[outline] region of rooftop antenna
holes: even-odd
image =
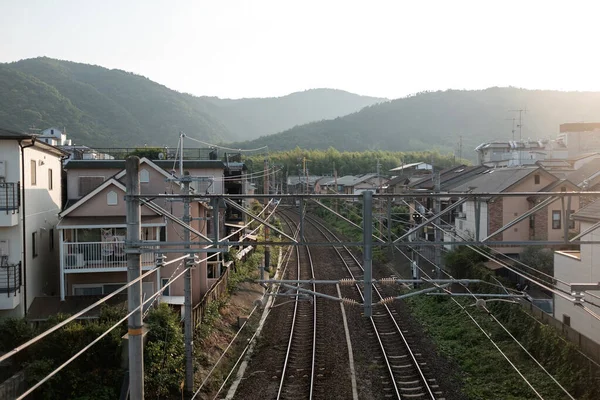
[[[508,111],[514,112],[518,112],[519,114],[519,122],[517,126],[519,129],[519,142],[522,142],[522,125],[523,127],[522,120],[522,114],[527,112],[526,108],[522,109],[518,109],[510,110]],[[520,149],[519,151],[519,165],[521,165],[521,155],[522,151]]]
[[[512,117],[514,118],[507,118],[504,120],[511,120],[512,122],[512,131],[511,129],[512,135],[512,141],[516,140],[515,139],[515,124],[516,118]]]

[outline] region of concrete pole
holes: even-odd
[[[442,261],[441,254],[441,244],[437,244],[434,246],[435,250],[436,279],[440,279],[441,277],[442,266],[441,265]],[[441,239],[440,220],[439,217],[434,220],[435,225],[434,228],[434,240],[439,243]],[[435,193],[440,193],[440,175],[438,171],[434,177],[434,189]],[[441,202],[439,197],[435,197],[434,202],[435,200],[434,213],[436,214],[440,213],[441,209]]]
[[[372,229],[372,192],[367,190],[363,192],[363,256],[364,278],[364,313],[365,317],[372,317]]]
[[[392,212],[391,214],[392,209],[391,204],[392,199],[388,197],[387,202],[387,238],[390,244],[391,243],[393,242],[392,233]],[[390,245],[389,248],[390,254],[392,261],[394,258],[394,245]]]
[[[184,389],[186,399],[190,399],[193,395],[194,370],[193,369],[193,337],[192,314],[192,275],[191,268],[193,261],[193,256],[189,255],[186,259],[186,271],[184,275],[184,333],[185,355],[185,374]],[[184,210],[183,220],[186,224],[190,224],[191,219],[190,212],[190,198],[183,198]],[[186,195],[190,193],[190,185],[191,179],[189,171],[185,171],[182,177],[183,189],[182,193]],[[183,238],[185,251],[189,251],[191,247],[189,243],[190,241],[190,231],[184,227]]]
[[[264,182],[264,194],[269,194],[269,170],[268,161],[266,158],[264,161],[264,169],[265,173]],[[264,269],[269,272],[270,264],[270,246],[265,244],[264,265]],[[269,242],[270,232],[270,228],[265,225],[264,228],[264,238],[265,242]],[[264,200],[264,205],[266,206],[270,200],[265,197]]]
[[[128,288],[128,312],[136,310],[128,319],[129,378],[130,394],[130,400],[144,400],[143,334],[143,315],[141,307],[142,301],[142,282],[138,281]],[[141,208],[139,198],[126,197],[126,203],[127,245],[128,249],[127,258],[127,274],[128,282],[135,280],[141,275],[141,260],[138,245],[132,243],[139,243],[141,234]],[[136,157],[128,157],[126,161],[126,195],[133,196],[140,194],[139,170],[140,159]]]

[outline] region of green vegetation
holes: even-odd
[[[344,175],[370,173],[376,172],[377,161],[381,162],[381,172],[384,176],[390,174],[388,170],[413,162],[432,162],[437,168],[446,168],[461,162],[469,162],[465,160],[456,160],[452,154],[442,154],[437,151],[405,152],[377,151],[341,152],[332,147],[325,150],[305,150],[297,147],[292,150],[275,152],[269,154],[270,163],[282,169],[281,176],[285,176],[285,171],[289,175],[303,174],[302,169],[303,156],[307,159],[307,167],[310,175],[333,175],[334,165],[339,177]],[[250,158],[249,169],[258,171],[263,169],[263,156],[255,156]]]
[[[184,131],[188,136],[213,142],[251,139],[266,134],[275,133],[303,123],[345,115],[382,100],[328,89],[306,91],[279,98],[227,100],[194,96],[177,92],[141,76],[119,70],[110,70],[102,67],[41,57],[7,64],[0,64],[0,127],[24,131],[34,125],[38,128],[66,127],[68,135],[77,143],[98,147],[123,147],[147,145],[176,145],[179,131]]]
[[[93,399],[108,400],[118,398],[124,372],[121,368],[121,337],[126,331],[126,323],[123,323],[43,385],[43,386],[34,392],[36,399],[64,399],[89,400]],[[25,369],[27,384],[30,386],[36,383],[113,325],[126,314],[123,309],[106,307],[97,321],[74,321],[15,356],[10,373]],[[0,351],[7,351],[23,343],[52,326],[65,319],[66,315],[58,315],[34,328],[23,319],[8,319],[0,322]]]
[[[459,136],[463,136],[463,152],[467,157],[474,158],[473,148],[482,142],[497,139],[511,140],[512,125],[507,110],[525,106],[532,112],[525,115],[523,137],[538,138],[554,137],[561,123],[580,120],[582,115],[598,115],[600,111],[600,92],[566,92],[518,89],[509,87],[470,91],[462,90],[452,90],[420,93],[415,95],[367,107],[358,112],[340,118],[301,125],[275,135],[262,137],[251,141],[232,145],[241,148],[253,148],[268,145],[270,150],[288,150],[297,147],[323,150],[333,147],[341,151],[383,150],[398,151],[417,151],[435,149],[444,152],[454,152],[457,147]]]
[[[440,352],[457,362],[460,366],[464,392],[471,399],[529,399],[537,397],[499,352],[453,299],[428,296],[416,296],[406,300],[414,314],[437,345]],[[501,302],[488,302],[486,306],[491,312],[576,399],[595,399],[600,397],[600,388],[596,383],[600,375],[600,369],[577,351],[576,347],[562,339],[553,328],[541,324],[518,305]],[[475,302],[471,299],[459,299],[461,303],[545,399],[564,399],[565,395],[555,383],[541,370],[500,326],[482,310],[471,306]],[[458,272],[468,273],[470,278],[477,278],[494,283],[493,273],[481,266],[481,257],[464,246],[450,253],[445,260],[455,268],[461,262],[468,267]],[[502,289],[483,284],[469,287],[474,291],[494,292]]]

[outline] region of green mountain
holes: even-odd
[[[241,137],[250,138],[256,138],[263,135],[273,134],[309,122],[335,118],[355,112],[367,106],[386,101],[388,99],[361,96],[340,90],[328,89],[312,89],[306,91],[293,93],[282,97],[272,98],[252,98],[235,100],[212,98],[205,98],[218,106],[216,114],[228,129]]]
[[[274,133],[300,124],[346,114],[382,100],[329,89],[312,90],[277,98],[232,100],[194,96],[177,92],[141,76],[119,70],[110,70],[102,67],[41,57],[0,65],[0,127],[25,131],[34,125],[38,128],[54,127],[67,127],[67,133],[76,143],[100,147],[155,145],[175,145],[179,131],[184,131],[188,136],[211,142],[219,142],[252,139],[263,134]]]
[[[403,151],[439,150],[443,152],[455,152],[461,135],[463,143],[462,157],[474,158],[473,148],[482,142],[492,140],[512,140],[512,118],[516,118],[515,125],[515,138],[519,139],[518,114],[508,110],[527,109],[522,115],[522,138],[536,139],[556,137],[560,123],[582,121],[600,121],[600,92],[572,92],[529,90],[514,88],[491,88],[476,91],[452,90],[423,93],[367,107],[355,113],[339,118],[305,124],[274,135],[266,136],[247,142],[231,144],[237,148],[254,148],[268,145],[270,150],[288,150],[297,147],[308,149],[325,149],[333,147],[340,151],[380,150]]]

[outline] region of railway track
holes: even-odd
[[[317,338],[317,302],[314,295],[301,294],[298,290],[289,289],[286,294],[293,295],[293,309],[288,317],[292,320],[288,343],[281,373],[277,395],[277,399],[313,399],[315,372],[315,361]],[[288,279],[297,279],[306,280],[315,279],[313,261],[309,250],[306,246],[302,251],[299,247],[295,247],[296,257],[296,268],[288,270]],[[294,231],[291,220],[286,217],[285,221],[293,232]],[[305,262],[301,262],[301,253],[304,253]],[[314,284],[310,287],[314,291]]]
[[[434,379],[428,379],[425,374],[426,364],[419,360],[420,354],[413,349],[410,342],[410,334],[402,330],[395,310],[384,303],[373,308],[373,315],[369,320],[373,333],[373,339],[377,342],[381,355],[381,362],[385,365],[386,375],[380,377],[385,381],[381,384],[385,398],[410,399],[433,399],[442,400],[443,396]],[[346,246],[341,245],[334,248],[352,279],[360,280],[364,276],[364,271],[360,262]],[[340,242],[336,235],[319,221],[312,218],[305,219],[331,243]],[[384,298],[378,285],[374,285],[373,295],[374,302]],[[355,284],[353,293],[364,301],[361,285]]]

